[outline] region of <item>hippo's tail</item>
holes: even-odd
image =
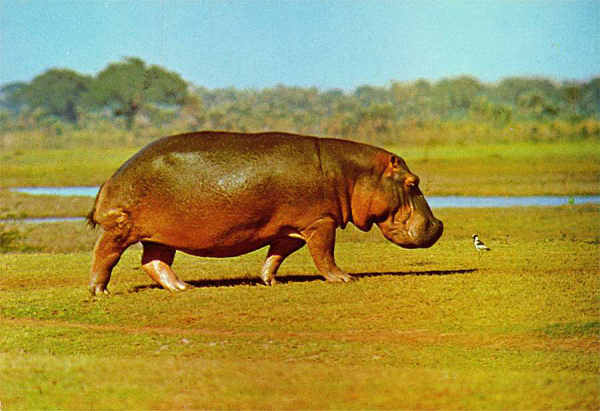
[[[95,219],[94,216],[96,211],[98,200],[104,184],[102,185],[101,185],[96,196],[92,210],[87,214],[86,219],[88,225],[93,229],[95,229],[98,223]]]
[[[86,217],[86,221],[88,225],[91,229],[95,229],[97,225],[97,223],[94,219],[95,207],[94,205],[94,208],[90,211]]]

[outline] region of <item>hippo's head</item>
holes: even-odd
[[[419,188],[419,178],[409,170],[404,160],[397,156],[389,153],[378,155],[378,165],[370,176],[363,176],[355,187],[352,202],[354,224],[363,229],[368,230],[373,223],[377,224],[387,239],[404,248],[425,248],[430,247],[441,237],[443,230],[443,223],[434,217],[430,208]]]

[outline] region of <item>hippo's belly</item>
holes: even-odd
[[[164,244],[193,255],[212,257],[225,257],[241,255],[264,247],[277,238],[292,236],[298,239],[302,227],[308,225],[322,214],[323,205],[322,201],[316,201],[314,195],[310,195],[310,188],[297,190],[297,187],[284,189],[277,183],[255,178],[253,184],[246,183],[242,186],[235,186],[230,182],[225,188],[216,184],[212,184],[206,179],[191,189],[187,186],[169,185],[168,191],[156,187],[139,200],[132,214],[133,220],[140,231],[144,233],[144,240]]]

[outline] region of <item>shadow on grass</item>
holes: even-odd
[[[352,275],[355,279],[376,277],[431,276],[462,275],[475,272],[478,269],[456,269],[454,270],[438,270],[416,271],[392,272],[376,272],[354,273]],[[239,278],[217,279],[205,279],[185,281],[190,285],[196,288],[217,287],[250,286],[263,285],[262,281],[257,277],[255,278]],[[282,284],[321,281],[325,281],[320,275],[285,275],[277,277],[277,281]],[[157,284],[148,284],[133,287],[128,291],[133,292],[140,292],[149,289],[162,288]]]

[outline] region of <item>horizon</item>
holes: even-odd
[[[49,8],[39,2],[3,1],[0,6],[0,84],[26,82],[52,68],[65,68],[87,75],[95,75],[109,64],[130,56],[139,57],[149,65],[156,65],[177,73],[193,86],[211,89],[231,88],[257,90],[279,86],[351,91],[361,86],[387,87],[395,82],[406,83],[423,79],[431,82],[463,76],[473,77],[482,83],[492,85],[511,77],[542,78],[556,83],[588,81],[600,75],[600,1],[571,1],[489,2],[457,1],[441,5],[435,2],[364,1],[296,2],[258,1],[252,2],[186,1],[115,2],[94,0],[83,3],[55,0]]]

